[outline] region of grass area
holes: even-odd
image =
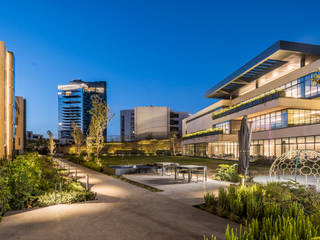
[[[207,166],[208,170],[208,175],[210,176],[216,173],[218,168],[220,164],[225,164],[232,165],[238,162],[231,160],[223,160],[206,158],[202,158],[183,156],[122,156],[102,156],[103,161],[106,166],[113,165],[120,165],[143,164],[152,164],[158,162],[173,162],[181,164],[179,165],[186,164],[199,165],[203,165]],[[268,174],[270,165],[259,162],[257,163],[251,163],[249,168],[250,174],[254,176],[259,175]]]
[[[107,166],[114,165],[124,165],[147,164],[153,164],[157,162],[173,162],[178,163],[181,165],[187,164],[196,165],[203,165],[207,166],[208,170],[208,175],[211,176],[217,173],[218,166],[222,164],[233,165],[238,161],[217,159],[205,158],[194,157],[182,156],[100,156],[103,161],[103,165]],[[270,166],[267,162],[261,161],[257,161],[259,162],[250,163],[249,172],[251,176],[264,175],[269,173]],[[93,161],[82,161],[82,165],[97,171],[102,171],[103,168],[101,166],[97,166]],[[79,158],[75,155],[66,155],[65,158],[76,163],[79,163]]]

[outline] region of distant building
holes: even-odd
[[[33,132],[31,131],[26,131],[26,140],[41,140],[43,139],[43,135],[41,134],[33,134]]]
[[[0,159],[6,158],[10,159],[12,156],[14,148],[13,145],[13,134],[14,120],[13,116],[14,102],[14,66],[15,68],[14,59],[14,54],[6,49],[4,42],[0,42],[0,134]]]
[[[108,135],[107,138],[107,142],[120,142],[120,136],[118,135]]]
[[[182,120],[190,115],[186,112],[180,112],[170,111],[170,107],[161,107],[147,106],[145,107],[137,107],[133,110],[122,110],[120,113],[120,124],[121,126],[120,131],[121,141],[131,141],[138,140],[155,138],[156,139],[164,139],[169,138],[171,133],[176,133],[178,137],[181,136],[182,126]]]
[[[132,109],[128,110],[121,110],[120,113],[120,137],[122,142],[134,141],[135,140],[134,125],[135,125],[134,120],[134,110]]]
[[[58,133],[59,141],[63,143],[72,142],[73,139],[71,135],[72,131],[72,122],[75,122],[81,129],[84,134],[87,134],[90,123],[91,118],[89,112],[92,106],[91,96],[95,94],[99,95],[101,99],[105,102],[107,102],[106,91],[106,81],[89,82],[85,82],[81,80],[73,80],[75,81],[70,81],[70,83],[66,85],[59,85],[58,88]],[[104,134],[106,140],[106,130]]]
[[[15,98],[15,149],[17,153],[21,154],[24,152],[26,140],[26,101],[23,97],[17,96]]]

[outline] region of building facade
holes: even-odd
[[[309,149],[320,151],[320,87],[313,83],[313,79],[319,74],[320,62],[320,46],[283,41],[278,41],[259,55],[209,90],[205,94],[207,98],[219,99],[215,103],[183,120],[183,154],[193,156],[217,157],[238,158],[238,131],[240,127],[240,120],[247,114],[252,130],[250,156],[257,157],[275,158],[288,151],[298,149]]]
[[[147,139],[165,139],[169,138],[171,133],[176,133],[177,137],[181,136],[182,126],[182,120],[190,115],[186,112],[180,112],[170,111],[170,108],[168,107],[144,106],[146,107],[135,107],[135,109],[125,110],[121,111],[120,116],[121,114],[120,123],[121,127],[120,129],[121,141],[131,141]]]
[[[22,154],[24,151],[26,144],[26,101],[23,97],[17,96],[15,98],[15,150],[18,154]]]
[[[72,142],[73,140],[71,134],[73,130],[72,127],[72,123],[75,122],[81,129],[84,134],[87,134],[89,127],[91,118],[89,111],[92,106],[91,96],[95,94],[99,95],[101,99],[105,102],[107,102],[106,89],[106,81],[90,82],[85,82],[81,80],[75,80],[66,85],[58,85],[58,134],[59,140],[63,143]],[[104,135],[106,140],[106,129]]]
[[[31,131],[26,131],[26,140],[40,140],[44,139],[43,135],[41,134],[35,134]]]
[[[13,155],[14,149],[13,134],[14,136],[14,81],[15,75],[14,70],[15,66],[14,55],[12,52],[7,51],[6,47],[4,43],[0,41],[0,159],[6,158],[11,159]]]
[[[134,110],[132,109],[128,110],[121,110],[120,113],[120,138],[121,142],[126,142],[133,141],[135,140],[135,136],[134,125],[135,124],[134,117]]]

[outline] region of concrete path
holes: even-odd
[[[190,239],[202,239],[203,234],[212,234],[216,235],[218,239],[224,239],[224,232],[229,221],[190,206],[190,205],[172,199],[160,194],[150,192],[146,190],[72,163],[67,163],[78,168],[78,176],[81,176],[80,181],[85,182],[84,174],[89,174],[90,182],[93,191],[97,192],[98,196],[98,200],[84,203],[68,205],[59,205],[26,211],[20,211],[16,213],[5,216],[0,224],[0,239],[11,240],[21,239],[26,240],[44,240],[57,239],[62,240],[66,239],[71,240],[81,239],[90,240],[108,239],[112,240],[149,239],[155,240],[162,239],[181,239],[185,240]]]
[[[195,182],[196,178],[190,183],[184,180],[179,181],[175,181],[173,175],[166,176],[146,174],[129,174],[123,176],[134,181],[142,183],[162,190],[164,191],[157,194],[166,196],[175,200],[182,202],[191,206],[197,205],[203,203],[203,196],[208,192],[213,193],[218,196],[219,187],[228,187],[230,184],[230,182],[216,181],[208,178],[207,181],[203,181],[202,177],[199,178],[199,182]]]

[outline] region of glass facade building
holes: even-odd
[[[218,157],[223,157],[237,159],[239,154],[238,139],[238,131],[241,124],[236,124],[247,114],[252,131],[250,154],[253,158],[262,156],[268,158],[273,159],[291,150],[304,149],[320,151],[320,85],[314,84],[313,79],[320,76],[320,46],[289,42],[279,41],[205,93],[208,98],[219,98],[226,109],[219,117],[218,108],[210,107],[200,111],[186,120],[184,132],[188,134],[195,132],[199,129],[204,129],[203,125],[207,124],[207,128],[214,127],[221,128],[223,133],[218,136],[206,137],[199,137],[183,140],[183,154],[191,156]],[[275,97],[271,97],[273,93],[280,93]]]
[[[58,131],[59,139],[68,141],[73,140],[71,134],[73,130],[72,125],[73,122],[77,124],[81,129],[84,134],[87,134],[91,118],[90,117],[89,111],[92,105],[91,102],[91,96],[95,94],[99,95],[102,100],[106,102],[106,81],[92,82],[86,82],[79,80],[75,80],[66,85],[58,85]],[[104,134],[106,140],[106,130]]]

